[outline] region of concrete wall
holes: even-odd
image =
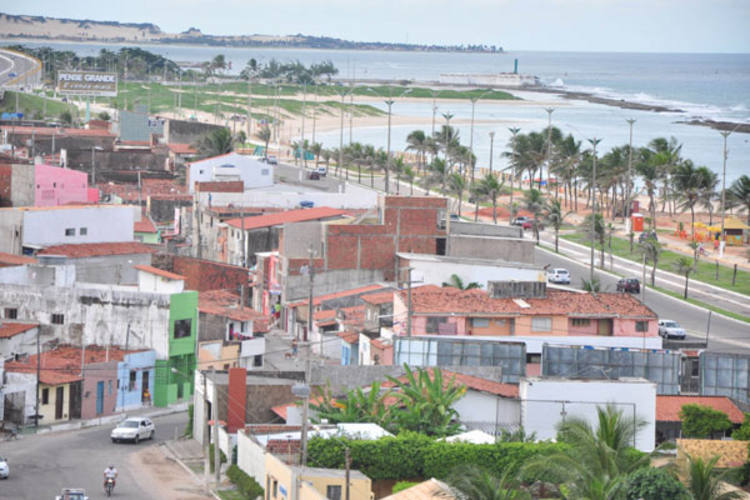
[[[374,283],[385,281],[384,271],[377,269],[348,269],[346,270],[331,270],[323,272],[316,272],[314,283],[314,290],[316,295],[326,294]],[[282,276],[283,301],[287,302],[307,297],[309,288],[309,277],[304,275],[297,275],[293,276]]]
[[[465,285],[472,282],[478,283],[487,291],[487,281],[546,281],[546,275],[542,269],[527,265],[509,264],[499,261],[481,264],[475,261],[461,262],[457,259],[441,259],[437,256],[425,256],[421,258],[414,254],[403,254],[399,267],[413,267],[411,277],[413,281],[440,286],[445,282],[449,282],[453,274],[458,275]]]
[[[274,166],[259,161],[250,156],[240,155],[236,153],[227,154],[194,162],[189,164],[188,187],[190,193],[195,192],[195,182],[201,182],[220,181],[224,180],[231,181],[239,180],[243,181],[245,190],[273,186]],[[214,195],[219,195],[214,192],[211,196],[213,202]]]
[[[303,191],[302,187],[298,190],[280,192],[273,190],[250,190],[243,193],[212,193],[212,204],[217,206],[232,204],[236,206],[267,207],[275,207],[289,209],[298,208],[302,201],[312,201],[315,207],[324,206],[345,209],[374,209],[378,204],[378,195],[376,191],[349,184],[342,184],[340,192],[330,192],[309,190]],[[202,205],[208,205],[208,193],[200,193],[200,201]]]
[[[518,226],[461,221],[448,220],[450,235],[477,236],[513,238],[523,238],[523,229]]]
[[[34,166],[35,182],[35,195],[34,206],[55,206],[73,203],[86,203],[88,199],[88,184],[86,174],[75,170],[40,164]]]
[[[184,280],[172,279],[150,272],[151,271],[138,270],[138,290],[142,292],[148,292],[166,294],[173,294],[181,293],[184,289]]]
[[[118,392],[117,384],[118,380],[117,371],[118,361],[109,361],[111,362],[98,363],[87,365],[82,386],[81,413],[81,419],[90,419],[95,417],[112,415],[116,408]],[[103,383],[102,413],[97,413],[97,386],[99,382]]]
[[[11,194],[11,201],[13,206],[34,206],[36,201],[35,192],[35,168],[33,165],[19,164],[13,164],[10,184]]]
[[[24,212],[10,208],[0,209],[0,251],[15,254],[21,254],[23,240],[24,228],[23,222],[24,218]]]
[[[151,253],[145,253],[143,254],[115,255],[99,256],[75,259],[71,259],[68,261],[75,265],[77,281],[86,283],[135,284],[138,280],[138,270],[133,267],[137,265],[151,265]]]
[[[70,404],[70,384],[68,383],[57,386],[39,383],[39,413],[41,417],[40,423],[44,425],[70,420],[69,406]],[[63,387],[62,402],[62,417],[59,419],[55,419],[57,395],[57,387]],[[43,394],[46,389],[48,392],[48,403],[44,404]]]
[[[226,127],[194,121],[190,121],[171,119],[165,120],[163,131],[164,139],[167,144],[193,144],[206,135],[215,130],[221,129]]]
[[[23,424],[27,423],[31,417],[35,414],[36,374],[19,373],[4,371],[4,380],[3,395],[7,397],[15,394],[17,398],[24,408],[20,409],[22,413]],[[5,410],[10,410],[6,405]]]
[[[447,248],[447,255],[455,257],[470,257],[488,259],[498,259],[513,262],[518,262],[530,264],[534,264],[534,241],[516,238],[501,238],[482,236],[471,236],[451,234],[448,239]]]
[[[39,327],[34,327],[22,333],[10,337],[0,338],[0,356],[4,359],[17,354],[27,354],[31,355],[36,353],[36,339],[39,332]]]
[[[152,350],[146,350],[146,351],[131,353],[124,356],[123,361],[119,362],[117,368],[117,376],[119,380],[119,392],[117,397],[116,406],[119,412],[142,407],[143,384],[144,374],[148,372],[149,392],[153,399],[155,380],[155,372],[154,365],[156,358],[156,353]],[[131,391],[129,383],[131,370],[136,372],[136,380],[135,385]]]
[[[257,481],[261,485],[265,487],[265,449],[246,434],[244,430],[237,431],[237,453],[238,467]]]
[[[499,435],[501,430],[517,430],[520,424],[520,404],[518,400],[505,398],[498,396],[469,389],[463,397],[453,404],[452,408],[458,412],[460,422],[469,429],[479,429],[494,435]]]
[[[597,424],[597,407],[604,407],[609,403],[614,404],[615,408],[621,411],[626,419],[642,419],[647,423],[636,433],[635,446],[640,450],[647,452],[653,451],[655,443],[656,384],[642,379],[596,380],[579,380],[548,378],[530,378],[521,380],[519,388],[521,403],[521,421],[526,433],[535,432],[538,440],[555,439],[557,424],[567,417],[576,417],[585,418],[595,429]]]
[[[135,215],[134,207],[129,206],[89,206],[68,208],[32,211],[23,211],[23,244],[47,246],[61,244],[71,244],[133,241],[133,231]],[[66,236],[66,229],[73,229],[76,234],[72,236]],[[82,227],[86,229],[86,234],[81,234]],[[0,218],[4,217],[3,213]]]

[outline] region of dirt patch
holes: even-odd
[[[165,500],[210,500],[214,498],[204,493],[201,485],[170,456],[162,446],[151,446],[129,456],[129,460],[135,474],[143,484],[143,489],[151,492],[154,499]]]

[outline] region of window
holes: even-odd
[[[341,500],[342,488],[340,485],[327,485],[326,490],[326,497],[330,500]]]
[[[428,317],[426,325],[426,333],[439,333],[439,324],[445,323],[447,318],[443,317]]]
[[[585,327],[590,325],[590,319],[584,318],[573,318],[572,321],[572,326]]]
[[[191,333],[191,319],[184,319],[175,321],[174,326],[174,339],[190,337]]]
[[[137,376],[137,372],[135,370],[131,370],[129,373],[129,391],[134,391],[136,387]]]
[[[86,227],[83,227],[79,228],[79,235],[84,236],[82,235],[87,235],[87,229]]]
[[[552,319],[548,317],[532,317],[532,326],[531,328],[532,332],[550,332],[552,328]]]
[[[472,317],[471,322],[472,327],[479,328],[485,328],[489,327],[489,319],[483,318],[473,318]]]
[[[64,324],[64,314],[52,314],[51,319],[51,323],[53,324],[60,325]]]
[[[275,478],[273,481],[273,498],[276,498],[278,495],[278,482]]]
[[[262,367],[263,365],[263,355],[256,355],[254,356],[253,365],[255,367]]]
[[[635,328],[636,332],[647,332],[648,330],[648,321],[636,321]]]
[[[45,405],[49,404],[49,388],[44,388],[42,391],[42,400],[41,404]]]
[[[75,236],[75,228],[66,228],[65,231],[65,236]]]
[[[17,319],[17,309],[15,308],[5,308],[4,313],[4,318],[7,319]]]

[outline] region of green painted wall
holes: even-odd
[[[171,295],[170,308],[169,357],[196,353],[196,331],[198,319],[198,292],[194,291],[187,291],[180,293]],[[190,335],[180,338],[175,338],[175,323],[181,320],[190,320]]]
[[[135,239],[140,241],[146,244],[161,244],[160,232],[154,233],[138,232],[134,232]]]

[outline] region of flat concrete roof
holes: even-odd
[[[403,252],[397,252],[397,256],[401,258],[426,262],[437,262],[463,264],[492,266],[495,267],[508,267],[539,270],[543,270],[543,266],[500,259],[489,259],[469,257],[463,257],[447,256],[428,254],[422,254]],[[507,239],[516,240],[519,238],[497,238],[500,239]],[[483,235],[481,238],[485,238]]]

